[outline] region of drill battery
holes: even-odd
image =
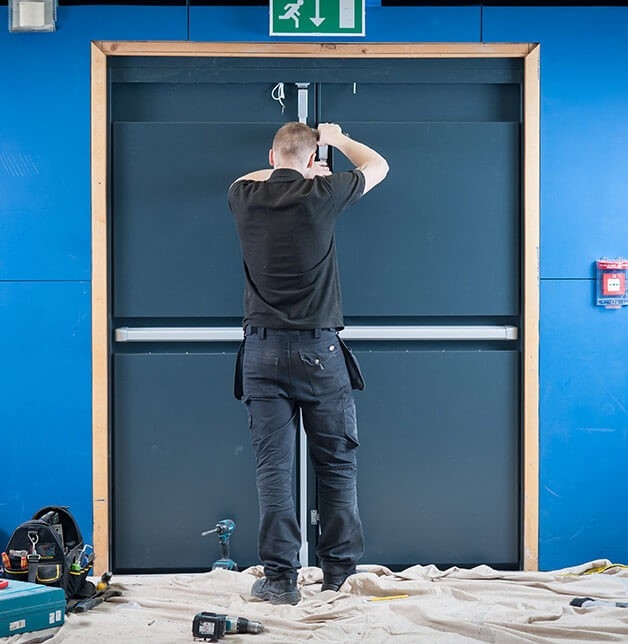
[[[220,616],[218,616],[214,613],[206,612],[200,612],[194,618],[192,628],[193,637],[211,641],[217,641],[225,637],[226,629],[226,620]]]
[[[258,633],[264,631],[264,626],[259,622],[240,617],[234,617],[223,614],[218,614],[211,612],[200,612],[194,618],[192,628],[193,637],[211,641],[217,641],[229,633]]]

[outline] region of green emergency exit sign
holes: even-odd
[[[365,0],[270,0],[270,35],[293,36],[365,36]]]

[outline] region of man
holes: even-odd
[[[317,476],[320,532],[317,550],[324,576],[322,590],[338,590],[363,554],[364,540],[357,504],[356,483],[358,438],[352,385],[337,331],[343,328],[340,287],[334,237],[336,216],[385,178],[389,165],[379,153],[343,134],[337,124],[320,124],[317,131],[301,123],[287,123],[277,131],[268,157],[272,169],[255,171],[238,178],[229,189],[228,202],[234,215],[244,262],[245,283],[243,324],[245,333],[236,368],[236,396],[246,404],[256,462],[256,476],[260,510],[258,548],[266,576],[253,584],[251,596],[277,604],[296,604],[300,598],[297,582],[300,535],[292,492],[295,443],[301,411],[310,455]],[[315,161],[317,145],[334,146],[357,167],[351,171],[332,174],[326,165]]]

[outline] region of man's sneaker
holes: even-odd
[[[265,578],[256,580],[252,586],[251,592],[251,596],[260,599],[267,601],[274,605],[281,604],[285,604],[296,605],[300,600],[301,596],[297,586],[297,580],[292,578],[271,579]]]
[[[356,573],[356,568],[354,567],[344,573],[337,575],[332,575],[324,572],[323,582],[321,587],[321,591],[331,590],[334,591],[338,591],[344,583],[348,577]]]

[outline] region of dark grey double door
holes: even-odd
[[[368,385],[357,397],[360,438],[359,496],[367,543],[364,561],[398,568],[417,563],[520,566],[520,326],[520,196],[521,64],[515,60],[373,60],[122,58],[110,59],[111,258],[112,400],[112,563],[115,571],[204,570],[218,557],[217,539],[199,536],[223,517],[236,521],[231,555],[242,566],[256,563],[257,497],[245,410],[232,396],[233,367],[241,317],[242,272],[238,243],[226,202],[226,188],[239,174],[267,166],[267,153],[276,127],[301,115],[297,84],[307,84],[307,123],[338,122],[348,133],[382,151],[392,167],[386,182],[340,218],[337,239],[343,286],[347,338],[361,362]],[[310,472],[300,471],[294,485],[305,517],[315,508],[315,482]],[[309,525],[310,563],[316,563],[313,554],[317,527]],[[280,82],[284,91],[283,107],[272,95]],[[335,169],[347,168],[346,161],[332,156]]]

